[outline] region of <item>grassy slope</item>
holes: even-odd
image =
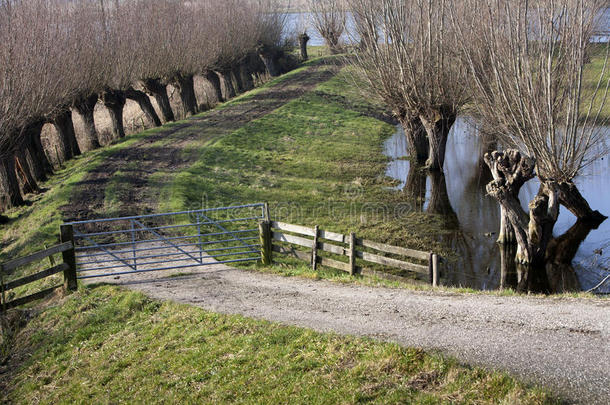
[[[343,232],[354,231],[371,239],[424,250],[434,250],[450,258],[452,251],[439,243],[437,237],[448,229],[441,217],[413,211],[409,208],[418,204],[404,194],[387,191],[392,182],[383,176],[386,160],[381,151],[381,142],[395,130],[392,126],[367,115],[379,114],[379,108],[363,98],[349,80],[349,74],[344,72],[320,86],[314,91],[249,124],[229,135],[203,144],[195,144],[185,152],[197,155],[198,163],[180,173],[157,172],[152,178],[150,187],[160,191],[158,212],[222,205],[238,202],[272,201],[272,213],[275,218],[308,225],[317,224],[328,229]],[[68,203],[73,187],[109,155],[156,131],[166,130],[167,126],[160,129],[154,129],[132,136],[109,148],[92,152],[69,162],[66,168],[56,174],[43,186],[49,190],[42,195],[34,197],[33,205],[8,212],[13,221],[0,229],[1,252],[0,261],[35,251],[58,241],[58,228],[62,220],[59,208]],[[355,281],[344,273],[326,269],[313,272],[301,263],[289,260],[281,260],[271,270],[282,274],[329,278],[345,281]],[[122,192],[130,185],[122,183],[121,170],[110,182],[105,191],[104,211],[98,216],[109,216],[116,211]],[[257,89],[219,107],[245,102],[263,89]],[[172,144],[172,135],[148,146],[155,147]],[[269,83],[266,88],[286,79],[285,75]],[[36,292],[42,286],[32,285],[28,289]],[[55,281],[47,279],[41,283],[51,285]],[[130,165],[126,164],[124,170],[128,174]],[[32,266],[26,273],[38,270]]]
[[[349,75],[344,72],[320,86],[315,91],[287,104],[271,113],[204,147],[194,147],[189,152],[198,156],[198,163],[174,176],[162,193],[165,197],[161,211],[181,210],[200,206],[202,202],[208,206],[221,206],[231,203],[270,202],[272,218],[308,226],[317,224],[326,229],[341,232],[353,231],[364,237],[418,249],[442,251],[446,256],[451,253],[437,242],[436,235],[442,233],[444,224],[440,216],[428,215],[410,209],[415,204],[404,195],[387,190],[394,183],[383,175],[387,159],[382,153],[382,142],[395,131],[393,126],[368,116],[379,112],[375,107],[361,100],[357,90],[349,83]]]
[[[7,401],[19,403],[112,403],[136,401],[140,403],[388,403],[464,403],[519,403],[530,404],[553,403],[553,399],[544,391],[525,387],[503,374],[468,368],[442,357],[371,340],[327,334],[234,316],[219,315],[189,306],[151,300],[141,294],[107,286],[85,288],[31,320],[15,339],[14,354],[24,359],[22,366],[2,382],[8,383]]]
[[[13,355],[26,359],[10,382],[12,398],[25,402],[118,401],[136,398],[152,402],[182,397],[189,403],[205,398],[228,402],[243,394],[246,402],[286,402],[353,402],[369,400],[377,402],[403,402],[411,400],[427,403],[448,402],[545,402],[549,398],[538,391],[524,390],[505,376],[460,368],[452,361],[387,344],[323,334],[256,321],[207,313],[198,309],[149,300],[138,294],[107,287],[83,289],[63,303],[34,317],[18,337],[16,347],[5,341]],[[197,153],[200,162],[173,177],[161,172],[154,179],[161,188],[159,210],[171,210],[200,203],[205,195],[210,206],[238,201],[277,201],[300,209],[274,211],[281,218],[303,223],[316,223],[338,231],[354,230],[374,238],[423,248],[436,244],[429,232],[439,232],[443,225],[439,218],[415,213],[397,216],[375,214],[370,207],[381,202],[387,207],[400,207],[404,197],[386,190],[389,180],[382,175],[386,160],[381,154],[381,141],[393,132],[392,126],[361,114],[375,108],[362,101],[354,88],[341,75],[307,95],[221,139],[210,142],[205,148],[195,145],[185,153]],[[15,220],[2,230],[3,257],[26,253],[55,242],[61,218],[57,208],[67,203],[73,186],[110,154],[147,135],[151,131],[130,137],[111,148],[94,152],[73,161],[45,185],[49,190],[32,205],[9,213]],[[326,269],[313,274],[305,267],[282,262],[271,271],[347,280],[349,276]],[[119,177],[106,192],[106,206],[113,207],[121,187]],[[413,234],[404,232],[405,226],[419,230]],[[363,210],[365,216],[345,214]],[[351,100],[347,109],[341,95]]]
[[[583,82],[584,104],[581,111],[586,112],[591,101],[591,97],[598,85],[604,66],[608,44],[600,44],[595,47],[591,58],[591,62],[587,67],[584,73]],[[600,119],[606,122],[606,126],[610,120],[610,99],[607,99],[602,109],[599,109],[603,99],[605,87],[610,78],[610,64],[605,69],[605,70],[598,94],[593,101],[592,112],[594,114],[600,111]]]

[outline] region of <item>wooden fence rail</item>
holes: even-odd
[[[290,255],[299,259],[310,262],[314,270],[320,265],[331,267],[352,274],[360,274],[394,280],[405,280],[406,278],[371,269],[366,267],[357,265],[357,260],[416,273],[428,277],[430,283],[434,286],[439,286],[439,256],[432,252],[426,252],[399,247],[359,238],[353,233],[346,235],[321,229],[317,225],[313,228],[275,221],[261,223],[261,238],[263,263],[267,264],[271,263],[272,252]],[[319,255],[320,251],[348,258],[347,262],[324,257]],[[399,259],[383,255],[388,254],[402,257]],[[293,247],[306,248],[307,252]]]
[[[11,260],[7,262],[0,264],[0,311],[4,311],[45,297],[52,293],[56,290],[63,287],[68,290],[76,290],[77,284],[75,258],[75,251],[71,233],[71,227],[67,226],[62,226],[61,233],[63,243],[27,256]],[[47,289],[7,302],[6,293],[11,290],[43,279],[62,272],[64,276],[64,282]],[[61,252],[64,262],[41,271],[34,274],[28,275],[15,280],[6,281],[6,278],[14,274],[16,269],[29,264],[52,256]]]

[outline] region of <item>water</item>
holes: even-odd
[[[311,13],[300,13],[287,13],[286,18],[285,37],[294,37],[302,32],[306,31],[310,38],[308,45],[313,46],[321,46],[325,45],[324,39],[319,34],[311,24]],[[341,38],[344,44],[353,44],[359,41],[358,36],[356,33],[355,25],[352,13],[348,12],[346,18],[346,29]],[[610,30],[610,8],[607,8],[604,14],[600,21],[600,30],[605,31]],[[597,36],[592,39],[593,42],[607,42],[610,38],[607,36]]]
[[[392,159],[387,166],[386,175],[397,180],[399,184],[394,189],[405,194],[407,198],[419,200],[418,209],[425,212],[441,214],[446,222],[446,228],[455,230],[442,238],[460,257],[457,263],[449,263],[442,281],[446,284],[487,290],[515,286],[518,276],[515,269],[502,266],[502,251],[496,242],[500,221],[500,209],[496,200],[486,195],[485,186],[492,179],[481,157],[484,152],[476,130],[465,119],[459,118],[450,133],[447,147],[444,176],[417,170],[411,171],[409,161],[403,159],[406,155],[406,139],[401,128],[397,125],[397,131],[384,145],[385,154]],[[610,262],[610,218],[597,229],[590,232],[577,251],[573,264],[581,289],[586,290],[596,285],[609,273],[608,266]],[[574,180],[580,191],[592,207],[606,215],[610,215],[610,156],[596,161],[584,171],[583,175]],[[575,216],[562,206],[555,228],[555,236],[563,235],[576,221]],[[524,208],[538,191],[537,180],[530,180],[521,190],[520,199]],[[597,292],[610,292],[610,282]],[[610,127],[604,129],[610,136]]]
[[[286,24],[284,32],[285,37],[295,37],[297,35],[306,31],[310,39],[308,43],[309,46],[321,46],[325,45],[324,39],[320,36],[318,32],[313,26],[312,21],[312,17],[310,13],[286,13]],[[358,43],[354,20],[352,14],[348,12],[346,18],[346,28],[341,38],[342,43],[347,44]]]

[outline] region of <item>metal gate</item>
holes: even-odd
[[[233,263],[255,261],[260,259],[260,246],[258,232],[258,222],[267,219],[268,211],[266,204],[255,204],[205,209],[201,210],[70,222],[64,225],[73,235],[76,253],[78,279],[82,279],[117,276],[129,274],[181,269],[224,263]]]

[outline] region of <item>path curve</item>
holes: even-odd
[[[522,296],[504,297],[488,295],[418,292],[402,289],[363,286],[272,275],[235,269],[224,265],[215,265],[181,277],[159,278],[158,274],[141,275],[111,281],[142,292],[154,298],[195,305],[210,311],[241,315],[310,328],[320,331],[370,337],[407,346],[441,351],[469,364],[507,371],[518,378],[548,387],[574,403],[607,404],[610,397],[610,302],[601,300],[539,298]]]

